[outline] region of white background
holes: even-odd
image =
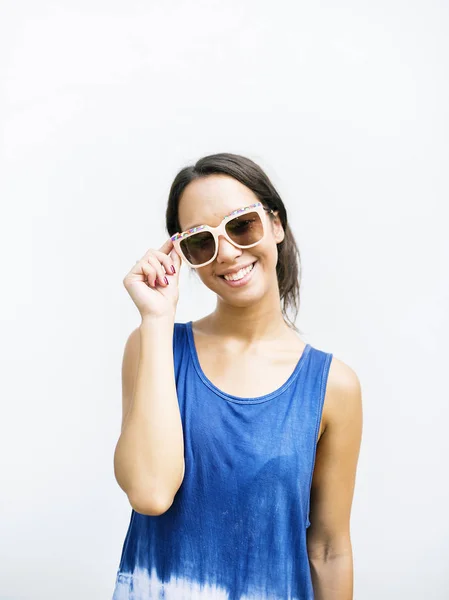
[[[113,454],[120,430],[121,408],[120,366],[125,339],[139,323],[139,314],[122,284],[123,277],[149,247],[158,247],[165,241],[164,214],[169,187],[178,170],[208,153],[229,152],[247,155],[264,168],[283,198],[300,248],[303,266],[299,325],[305,341],[340,358],[357,372],[363,388],[364,427],[352,516],[356,600],[441,600],[449,598],[449,535],[447,465],[449,447],[447,382],[449,306],[447,214],[449,141],[449,4],[441,0],[360,2],[224,1],[104,2],[97,0],[23,2],[3,0],[0,7],[1,232],[1,514],[0,599],[10,600],[110,600],[131,509],[113,474]],[[214,308],[214,297],[184,268],[177,321],[196,320]]]

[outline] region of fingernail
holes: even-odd
[[[157,283],[157,279],[155,279],[154,282],[154,287],[156,287]]]
[[[169,283],[166,277],[164,277],[164,280],[167,285],[169,284]]]
[[[174,275],[175,271],[176,273],[175,268],[172,264],[171,266],[171,270]]]

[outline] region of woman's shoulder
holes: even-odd
[[[174,349],[180,346],[186,346],[188,343],[188,339],[189,335],[188,330],[191,322],[187,321],[188,322],[175,321],[174,325],[173,334],[173,345]]]
[[[354,369],[342,360],[332,355],[332,360],[330,366],[328,380],[328,386],[332,389],[334,393],[345,394],[352,391],[360,389],[360,381],[358,376]]]
[[[330,365],[328,374],[324,404],[325,419],[327,424],[338,424],[344,426],[354,420],[355,417],[361,413],[362,403],[362,393],[360,380],[354,369],[342,360],[332,355],[332,359]]]
[[[174,326],[174,335],[185,335],[190,324],[190,322],[187,322],[175,321]]]

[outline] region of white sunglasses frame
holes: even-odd
[[[176,233],[170,238],[173,243],[175,249],[184,261],[191,267],[196,269],[207,265],[214,261],[218,253],[219,245],[219,235],[223,235],[230,243],[236,247],[244,249],[253,247],[260,243],[264,238],[266,234],[266,229],[265,220],[262,215],[264,211],[274,214],[274,210],[264,207],[261,201],[253,204],[237,209],[224,217],[219,225],[215,227],[207,225],[200,225],[180,233]],[[238,244],[230,238],[225,229],[227,223],[244,212],[256,212],[260,215],[263,229],[263,234],[260,240],[252,244],[244,246]],[[215,242],[215,251],[213,257],[206,262],[199,265],[194,265],[187,259],[182,250],[180,245],[183,240],[200,231],[208,231],[213,235]]]

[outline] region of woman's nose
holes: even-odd
[[[230,242],[225,237],[220,235],[218,239],[218,251],[216,259],[218,263],[225,262],[232,262],[242,254],[242,249],[235,246]]]

